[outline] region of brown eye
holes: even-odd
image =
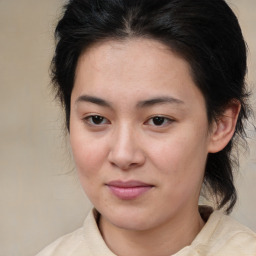
[[[164,121],[165,123],[165,118],[163,117],[158,116],[153,118],[152,117],[152,121],[154,125],[159,126],[163,125]]]
[[[85,119],[89,124],[94,125],[101,125],[109,123],[107,119],[102,116],[96,115],[92,115],[85,118]]]
[[[171,119],[163,116],[155,116],[151,118],[145,123],[152,126],[159,127],[165,126],[172,123],[174,120]]]

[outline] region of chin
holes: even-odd
[[[104,214],[104,212],[103,211],[103,216],[113,225],[119,228],[134,231],[142,231],[147,230],[153,227],[154,225],[154,219],[152,219],[152,214],[148,214],[150,213],[142,210],[137,207],[136,208],[132,207],[134,209],[121,209],[117,210],[117,206],[116,209],[111,211],[111,212]]]
[[[142,221],[138,220],[140,219],[128,218],[120,218],[112,221],[112,224],[121,229],[123,229],[133,231],[144,231],[150,229],[150,227],[144,220]]]

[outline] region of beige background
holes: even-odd
[[[0,256],[33,256],[43,247],[58,237],[80,226],[90,206],[88,201],[83,194],[77,180],[63,129],[62,113],[53,100],[48,74],[50,60],[54,49],[53,34],[54,25],[60,12],[60,6],[66,1],[56,0],[0,0],[0,121],[0,252]],[[240,199],[233,214],[239,221],[247,225],[256,231],[256,158],[256,134],[249,128],[249,133],[252,138],[248,140],[251,149],[247,156],[242,158],[240,172],[237,181]],[[256,81],[256,33],[255,29],[256,21],[256,0],[230,0],[231,5],[238,16],[250,49],[248,83],[253,87]],[[254,107],[256,104],[254,90]]]

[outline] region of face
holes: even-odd
[[[111,225],[134,230],[144,230],[163,225],[179,217],[184,218],[187,214],[197,211],[198,199],[200,192],[210,140],[209,129],[204,98],[192,79],[188,63],[157,41],[146,39],[132,39],[124,42],[110,41],[95,45],[80,56],[76,72],[76,77],[71,99],[70,140],[74,158],[82,186],[94,206]]]

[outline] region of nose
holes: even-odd
[[[112,138],[111,147],[108,157],[109,162],[113,165],[123,170],[129,170],[129,169],[143,165],[145,161],[145,155],[140,144],[138,143],[138,139],[135,132],[134,133],[134,129],[126,127],[119,128],[117,132],[116,130]]]

